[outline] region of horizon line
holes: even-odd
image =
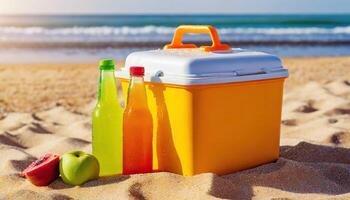
[[[96,15],[105,16],[109,15],[122,16],[198,16],[202,15],[211,16],[217,15],[218,16],[225,16],[246,15],[350,15],[350,12],[333,12],[301,13],[292,12],[288,13],[265,13],[261,12],[253,13],[249,12],[245,13],[194,13],[190,14],[186,13],[114,13],[110,12],[112,13],[7,13],[1,14],[0,12],[0,16],[54,16],[73,16],[77,15],[82,16]]]

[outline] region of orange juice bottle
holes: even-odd
[[[144,67],[130,67],[130,80],[128,93],[127,104],[124,111],[123,120],[123,174],[145,173],[152,172],[152,131],[153,133],[152,117],[147,103],[147,99],[143,77],[144,75]]]

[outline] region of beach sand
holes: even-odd
[[[207,173],[189,177],[168,173],[161,173],[103,178],[89,182],[81,186],[73,187],[65,184],[59,179],[46,187],[35,187],[18,175],[27,165],[46,152],[62,153],[75,149],[91,151],[91,130],[90,113],[95,104],[98,76],[96,64],[0,65],[0,199],[119,199],[214,199],[218,198],[237,199],[350,199],[350,137],[350,57],[337,57],[333,58],[283,58],[283,63],[290,71],[290,77],[286,82],[282,117],[281,136],[281,153],[278,161],[247,170],[223,176]]]

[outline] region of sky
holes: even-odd
[[[197,14],[201,13],[216,14],[241,14],[245,13],[249,14],[300,13],[312,14],[323,13],[350,13],[350,0],[191,0],[105,0],[0,0],[0,14]]]

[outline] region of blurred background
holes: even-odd
[[[345,0],[326,0],[304,1],[282,0],[236,0],[232,1],[216,0],[188,1],[184,0],[168,1],[152,0],[147,2],[135,0],[77,0],[71,1],[53,0],[49,1],[43,0],[0,0],[0,63],[37,62],[94,62],[100,58],[111,57],[118,59],[123,59],[131,52],[136,50],[160,48],[171,40],[175,27],[182,24],[209,24],[218,28],[221,39],[234,47],[238,47],[259,50],[290,57],[299,56],[337,56],[350,54],[350,2]],[[204,43],[210,39],[207,35],[193,37],[187,36],[184,40]]]
[[[181,0],[32,0],[0,0],[0,199],[133,199],[194,199],[328,199],[333,198],[350,199],[350,8],[350,0]],[[46,188],[32,186],[17,174],[46,152],[62,153],[75,149],[91,152],[91,113],[96,104],[99,74],[98,61],[103,58],[114,58],[118,67],[122,67],[126,57],[130,52],[149,49],[158,49],[171,41],[175,28],[182,24],[208,24],[216,27],[223,42],[230,43],[232,47],[271,53],[280,57],[284,67],[290,71],[285,83],[281,121],[280,157],[278,161],[245,171],[225,176],[206,173],[192,178],[160,173],[131,177],[126,179],[115,177],[98,180],[81,187],[70,187],[58,180]],[[186,35],[185,41],[202,44],[210,42],[207,35]],[[246,117],[256,114],[241,112]]]

